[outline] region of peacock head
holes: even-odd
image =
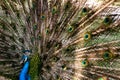
[[[20,64],[24,64],[25,62],[29,61],[29,56],[31,53],[31,51],[29,50],[25,50],[23,51],[24,55],[23,54],[22,58],[20,62]]]

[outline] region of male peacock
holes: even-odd
[[[12,80],[17,80],[21,79],[21,74],[26,80],[30,78],[32,80],[120,80],[120,40],[120,0],[0,0],[0,75]],[[22,71],[27,63],[27,75],[23,75]],[[21,63],[21,57],[23,61],[21,65]],[[30,61],[30,66],[29,64]]]

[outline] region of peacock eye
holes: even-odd
[[[41,19],[44,20],[45,18],[44,14],[43,16],[42,14]]]
[[[84,59],[86,60],[82,60],[81,63],[83,67],[84,67],[88,66],[88,60]]]
[[[52,9],[52,14],[55,14],[57,11],[57,7],[55,5]]]
[[[83,8],[82,11],[82,13],[87,13],[87,8]]]
[[[70,46],[71,47],[67,47],[65,50],[66,53],[71,53],[75,48]]]
[[[68,32],[73,32],[74,28],[75,27],[69,26],[68,28]]]
[[[104,24],[106,25],[111,23],[111,19],[108,17],[106,17],[103,21]]]
[[[45,30],[46,34],[49,34],[50,33],[49,29],[47,29]]]
[[[85,33],[84,36],[84,40],[89,40],[91,38],[91,34],[89,33]]]
[[[61,59],[59,57],[55,57],[52,59],[55,63],[56,62]]]
[[[37,39],[40,40],[41,39],[41,35],[39,34]]]
[[[70,50],[70,48],[67,48],[66,51],[69,52]]]
[[[34,23],[33,28],[34,31],[37,30],[37,24],[35,24]]]
[[[56,43],[55,46],[55,48],[58,49],[63,45],[59,42],[60,43]]]
[[[106,23],[108,23],[110,21],[109,18],[105,18],[104,21]]]
[[[104,51],[103,58],[106,60],[111,59],[113,57],[112,53],[111,53],[107,51],[105,53]]]
[[[64,9],[67,10],[71,7],[71,2],[69,0],[66,4]]]

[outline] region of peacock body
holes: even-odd
[[[5,77],[9,80],[19,80],[19,76],[22,72],[23,66],[21,63],[21,59],[24,54],[30,60],[29,73],[31,80],[120,80],[120,40],[120,0],[0,0],[0,75]],[[26,49],[29,54],[25,53]]]

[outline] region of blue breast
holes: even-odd
[[[21,71],[19,78],[19,80],[30,80],[30,76],[28,74],[29,66],[30,62],[28,61],[26,61]]]

